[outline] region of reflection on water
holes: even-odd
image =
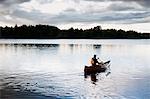
[[[96,84],[97,81],[101,79],[99,79],[98,80],[99,75],[103,74],[101,73],[93,73],[89,75],[84,75],[85,79],[88,79],[90,77],[92,83],[95,84]],[[105,73],[105,75],[103,75],[103,78],[105,76],[106,77],[112,73],[109,71],[108,71],[103,73]],[[99,78],[102,78],[102,75],[101,77]]]
[[[138,45],[136,39],[134,44],[130,45],[126,44],[114,44],[114,41],[112,40],[113,44],[98,44],[93,41],[89,43],[79,44],[65,44],[60,42],[57,44],[38,44],[34,43],[26,44],[27,43],[19,44],[0,44],[0,99],[56,99],[91,99],[149,99],[150,95],[150,75],[149,73],[150,69],[150,65],[149,61],[150,57],[150,52],[149,54],[150,46],[146,42],[145,46],[143,42]],[[111,60],[111,72],[106,72],[98,74],[93,74],[84,78],[84,65],[90,65],[90,58],[94,55],[92,54],[97,54],[100,59],[104,61]],[[31,42],[35,42],[34,40]]]
[[[85,75],[83,76],[87,79],[89,76],[90,78],[92,83],[95,84],[96,84],[97,80],[98,82],[97,75],[99,74],[92,74],[90,75]]]

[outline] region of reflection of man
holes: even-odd
[[[99,80],[96,78],[96,74],[91,74],[91,80],[93,84],[97,84],[95,83]]]
[[[95,54],[94,56],[91,60],[91,62],[92,66],[96,66],[98,62],[99,65],[99,63],[97,59]]]

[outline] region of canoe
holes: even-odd
[[[110,64],[110,61],[106,61],[108,62],[101,63],[95,66],[85,66],[84,71],[85,76],[86,75],[99,73],[104,72],[108,69],[106,68],[109,68]]]

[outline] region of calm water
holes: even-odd
[[[150,40],[15,40],[0,40],[0,99],[150,99]],[[98,82],[93,82],[91,77],[84,78],[84,74],[83,70],[85,65],[89,65],[89,61],[93,54],[97,54],[101,60],[106,61],[111,59],[110,74],[102,73],[96,76]]]

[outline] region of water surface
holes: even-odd
[[[6,39],[8,40],[1,39],[0,42],[0,99],[149,99],[150,95],[150,61],[149,63],[150,55],[150,40],[30,40],[22,40]],[[90,59],[94,54],[98,55],[100,59],[104,61],[111,60],[111,64],[110,69],[111,72],[108,76],[107,73],[101,73],[96,76],[97,82],[90,81],[92,77],[84,78],[84,74],[83,70],[85,65],[90,65]]]

